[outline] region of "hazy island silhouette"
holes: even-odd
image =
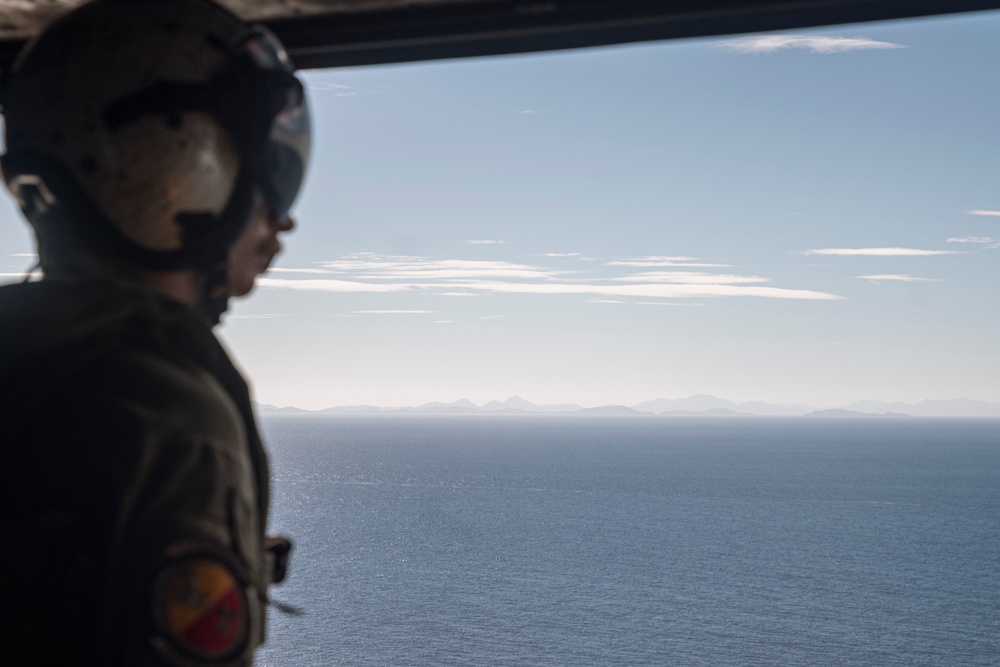
[[[704,417],[783,417],[850,418],[961,417],[1000,418],[1000,403],[963,398],[943,400],[925,400],[915,403],[863,400],[840,406],[818,407],[800,403],[790,404],[749,401],[739,403],[708,395],[696,395],[674,399],[660,398],[632,405],[610,405],[587,407],[575,403],[535,404],[518,396],[512,396],[504,401],[496,400],[480,405],[463,398],[450,403],[433,402],[415,406],[391,407],[368,405],[335,406],[319,410],[308,410],[292,406],[279,407],[271,404],[255,403],[257,410],[261,415],[326,414],[416,414],[458,415],[542,415]]]

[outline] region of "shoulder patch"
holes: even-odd
[[[200,662],[223,662],[235,656],[245,649],[249,634],[249,613],[245,582],[226,558],[210,551],[192,553],[166,562],[157,578],[152,599],[154,620],[159,634],[173,649],[189,660]]]

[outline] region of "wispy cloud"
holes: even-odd
[[[816,291],[756,286],[744,286],[713,284],[646,284],[624,285],[552,284],[546,285],[499,284],[481,283],[476,288],[497,292],[535,294],[592,294],[610,296],[624,296],[654,298],[748,297],[814,300],[840,300],[840,296]]]
[[[970,236],[968,237],[952,237],[947,239],[947,243],[958,243],[981,244],[989,244],[994,242],[993,238],[985,237]]]
[[[352,274],[356,278],[368,280],[388,280],[411,279],[423,281],[489,278],[525,279],[552,279],[568,272],[504,261],[472,260],[434,260],[421,257],[399,256],[378,256],[373,254],[363,253],[349,256],[344,259],[322,263],[330,272]]]
[[[748,284],[769,282],[769,279],[756,276],[747,276],[728,274],[715,274],[699,272],[685,272],[676,271],[672,272],[645,272],[614,278],[615,281],[634,282],[643,282],[681,284]]]
[[[311,90],[316,91],[333,92],[336,96],[347,97],[351,97],[359,95],[358,89],[348,85],[319,81],[312,81],[307,83],[307,87]]]
[[[271,319],[289,316],[286,314],[271,314],[266,313],[262,314],[236,314],[228,315],[226,319]]]
[[[281,278],[271,278],[263,277],[257,279],[256,283],[258,287],[314,291],[349,293],[390,293],[411,291],[420,287],[416,284],[380,284],[328,279],[310,279],[300,280]]]
[[[258,281],[260,286],[269,288],[320,291],[339,293],[416,293],[438,296],[479,296],[490,294],[578,295],[595,297],[600,301],[613,301],[624,296],[648,299],[681,299],[715,297],[752,297],[786,299],[830,300],[842,298],[836,295],[812,290],[768,286],[769,279],[761,276],[695,271],[652,271],[620,276],[606,266],[594,266],[590,271],[567,271],[542,266],[500,261],[442,260],[409,256],[386,256],[369,253],[359,253],[323,263],[324,270],[332,274],[329,278],[264,277]],[[656,257],[651,260],[657,262],[693,259]],[[699,266],[695,263],[685,264],[681,261],[680,266]]]
[[[505,244],[507,241],[499,240],[466,240],[464,243],[471,245],[488,245]]]
[[[605,263],[606,266],[641,267],[665,267],[698,268],[723,268],[731,266],[727,264],[709,263],[698,262],[698,258],[683,256],[646,256],[640,257],[619,259]]]
[[[986,250],[993,250],[1000,249],[1000,241],[991,237],[971,236],[965,237],[952,237],[947,239],[947,243],[971,244],[980,245]]]
[[[882,247],[880,248],[838,248],[810,249],[802,252],[807,255],[852,256],[877,256],[881,257],[894,256],[931,256],[955,254],[963,254],[962,251],[932,250],[896,247]]]
[[[837,37],[786,35],[763,35],[727,40],[716,44],[720,48],[743,53],[762,54],[794,49],[820,54],[829,54],[868,50],[881,50],[906,48],[904,45],[861,37]]]
[[[572,252],[562,253],[554,252],[549,253],[539,253],[534,256],[541,257],[563,258],[576,257],[582,257],[581,253]]]
[[[353,314],[360,315],[384,315],[407,314],[405,315],[414,314],[432,314],[437,311],[423,310],[360,310],[358,311],[353,311]]]
[[[637,305],[666,306],[673,307],[702,307],[705,305],[700,303],[684,302],[683,303],[677,302],[666,302],[660,301],[654,302],[638,301],[634,303]]]
[[[354,97],[377,94],[381,93],[385,91],[385,87],[376,87],[372,88],[355,86],[334,81],[322,78],[322,74],[316,74],[308,73],[304,78],[306,87],[311,91],[326,94],[332,94],[337,97]]]
[[[580,295],[623,296],[653,298],[747,297],[756,297],[786,299],[835,300],[843,298],[836,295],[816,291],[754,286],[721,285],[717,284],[655,284],[609,285],[573,283],[553,283],[543,284],[479,281],[467,287],[491,292],[515,294]]]
[[[665,256],[656,255],[652,256],[644,256],[629,258],[622,260],[613,261],[608,263],[610,265],[631,265],[626,262],[683,262],[694,261],[699,258],[684,256]]]
[[[538,114],[538,111],[534,109],[521,109],[523,110],[519,110],[515,113],[522,115],[534,115]]]
[[[333,272],[324,269],[310,268],[289,268],[271,267],[267,270],[269,274],[274,273],[310,274],[329,274]]]
[[[888,281],[903,282],[937,282],[941,280],[934,278],[917,277],[904,274],[875,274],[873,275],[868,275],[856,276],[857,278],[874,282],[884,282]]]
[[[987,216],[1000,217],[1000,210],[971,210],[966,212],[967,214],[977,216]]]

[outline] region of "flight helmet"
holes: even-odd
[[[165,270],[194,269],[204,274],[223,275],[229,250],[249,221],[262,197],[278,220],[285,219],[303,180],[310,153],[310,122],[304,91],[280,42],[265,27],[248,25],[208,0],[93,0],[55,22],[17,56],[3,89],[6,153],[2,159],[2,177],[38,234],[43,271],[46,245],[68,255],[77,249],[59,246],[66,237],[130,267]]]

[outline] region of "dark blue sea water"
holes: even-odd
[[[273,527],[296,539],[291,576],[272,597],[304,609],[303,616],[270,613],[269,641],[258,657],[262,666],[713,666],[1000,666],[1000,420],[867,419],[863,420],[546,417],[288,417],[264,419],[264,430],[272,451],[275,485]]]

